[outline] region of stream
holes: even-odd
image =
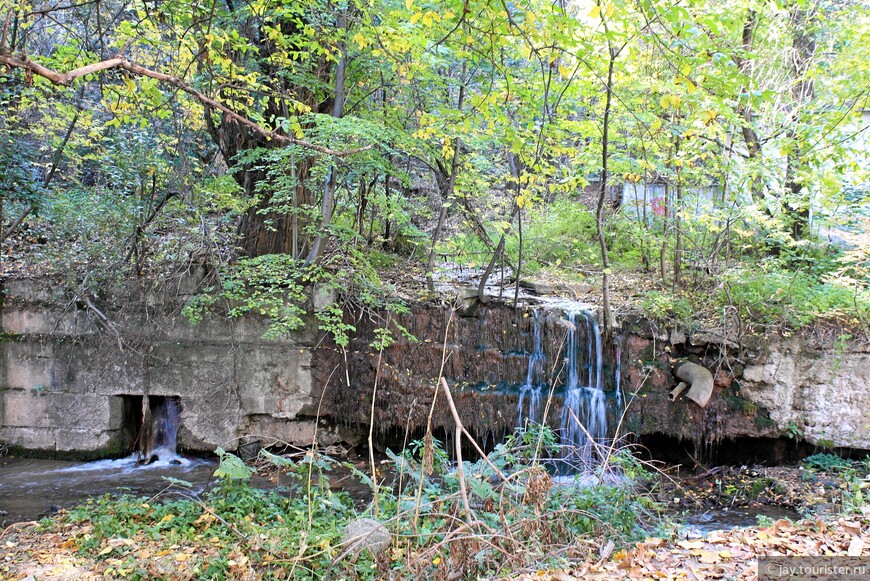
[[[148,465],[138,464],[135,455],[123,459],[88,462],[22,458],[0,458],[0,530],[15,522],[37,520],[50,515],[63,508],[69,509],[87,500],[107,494],[129,494],[148,497],[164,491],[170,484],[169,478],[184,480],[192,484],[192,491],[198,494],[203,492],[209,485],[217,465],[217,459],[204,459],[165,454],[162,459]],[[758,515],[774,520],[782,518],[798,520],[802,517],[796,510],[778,506],[761,506],[754,508],[717,508],[698,513],[673,517],[679,525],[678,536],[685,538],[699,538],[715,530],[758,526]],[[340,468],[330,474],[333,487],[347,492],[358,501],[370,499],[369,488]],[[256,476],[251,483],[262,488],[276,488],[290,483],[287,476],[278,474],[271,479]]]
[[[0,458],[0,528],[15,522],[36,520],[64,508],[70,508],[90,498],[108,494],[131,494],[145,496],[157,494],[169,486],[168,477],[187,481],[193,485],[193,491],[198,493],[204,490],[218,463],[212,459],[192,459],[172,454],[148,465],[138,465],[136,455],[116,460],[106,460],[91,462],[22,458]]]

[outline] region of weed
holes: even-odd
[[[795,440],[803,437],[803,432],[798,425],[798,424],[793,421],[789,421],[785,427],[785,431],[786,435],[789,439]]]
[[[812,455],[804,459],[804,463],[810,468],[819,471],[837,471],[850,468],[852,464],[850,461],[828,453],[821,453]]]
[[[620,547],[644,537],[657,523],[656,503],[621,480],[588,485],[579,479],[558,482],[539,461],[542,449],[552,453],[556,435],[544,425],[517,432],[483,459],[463,463],[464,481],[441,444],[431,439],[413,443],[399,454],[388,453],[397,477],[392,486],[377,486],[366,474],[355,473],[374,490],[374,501],[360,512],[346,494],[330,491],[328,473],[337,462],[310,450],[299,461],[263,452],[260,459],[291,476],[291,485],[283,491],[263,491],[248,484],[252,470],[234,455],[221,451],[216,486],[200,497],[174,482],[159,500],[106,496],[89,502],[61,516],[62,521],[86,525],[87,533],[71,539],[77,551],[97,560],[100,573],[117,577],[272,578],[347,578],[372,579],[396,577],[424,579],[444,577],[447,565],[468,578],[497,576],[520,568],[558,566],[558,556],[589,535],[610,538]],[[379,556],[366,551],[351,554],[342,543],[342,530],[349,522],[363,516],[379,520],[391,533],[391,545]],[[614,453],[611,464],[628,477],[646,477],[644,466],[625,450]],[[144,558],[142,545],[166,547]],[[468,505],[460,500],[467,493]]]

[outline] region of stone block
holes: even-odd
[[[20,447],[32,451],[39,451],[52,452],[56,450],[57,440],[56,428],[20,427],[0,424],[0,441],[11,446]]]
[[[255,349],[239,347],[235,355],[235,378],[242,402],[248,402],[257,407],[250,409],[244,406],[246,413],[264,413],[291,420],[301,413],[313,414],[312,408],[316,403],[313,396],[310,368],[312,355],[310,350],[302,348],[267,347],[262,345]]]
[[[215,389],[212,393],[183,394],[181,398],[182,410],[180,436],[181,444],[188,449],[203,450],[211,450],[219,446],[230,450],[235,449],[239,437],[250,432],[241,428],[243,415],[235,388],[230,385]]]
[[[0,425],[11,427],[102,430],[117,430],[123,427],[124,416],[123,400],[119,397],[26,390],[8,390],[0,393]]]
[[[38,278],[10,278],[4,280],[5,299],[7,303],[33,302],[56,305],[66,303],[69,299],[67,288],[57,280],[50,277],[42,277]]]
[[[52,370],[54,362],[52,345],[23,341],[19,342],[5,342],[0,345],[0,355],[4,360],[3,368],[5,373],[4,377],[0,378],[0,385],[11,388],[20,389],[45,388],[50,387],[54,384]]]
[[[169,396],[180,395],[191,398],[214,397],[216,392],[232,390],[234,375],[234,365],[233,348],[228,345],[197,345],[165,343],[156,346],[149,355],[146,376],[148,394]]]
[[[68,341],[61,342],[54,347],[53,377],[55,382],[56,389],[74,393],[111,395],[124,394],[142,395],[145,382],[145,371],[142,355],[132,350],[119,351],[114,340],[104,336],[104,341],[90,341],[86,342]]]
[[[109,431],[96,429],[81,429],[73,428],[71,429],[60,429],[56,431],[56,450],[59,452],[77,452],[86,451],[114,453],[115,456],[122,451],[117,440],[117,434]]]
[[[74,310],[60,311],[41,309],[28,305],[3,309],[2,328],[3,333],[20,334],[49,334],[69,336],[90,335],[97,332],[95,325],[83,311]]]

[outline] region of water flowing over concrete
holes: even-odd
[[[533,309],[533,351],[529,354],[528,369],[525,382],[520,388],[519,399],[517,410],[518,426],[523,427],[529,422],[541,423],[543,411],[542,407],[543,397],[548,391],[544,367],[546,359],[543,349],[541,335],[541,309]]]

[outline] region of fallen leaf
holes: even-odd
[[[847,556],[861,556],[865,544],[863,540],[859,537],[854,537],[850,543],[847,552]]]
[[[853,535],[861,535],[861,524],[853,521],[841,521],[839,524],[849,533]]]

